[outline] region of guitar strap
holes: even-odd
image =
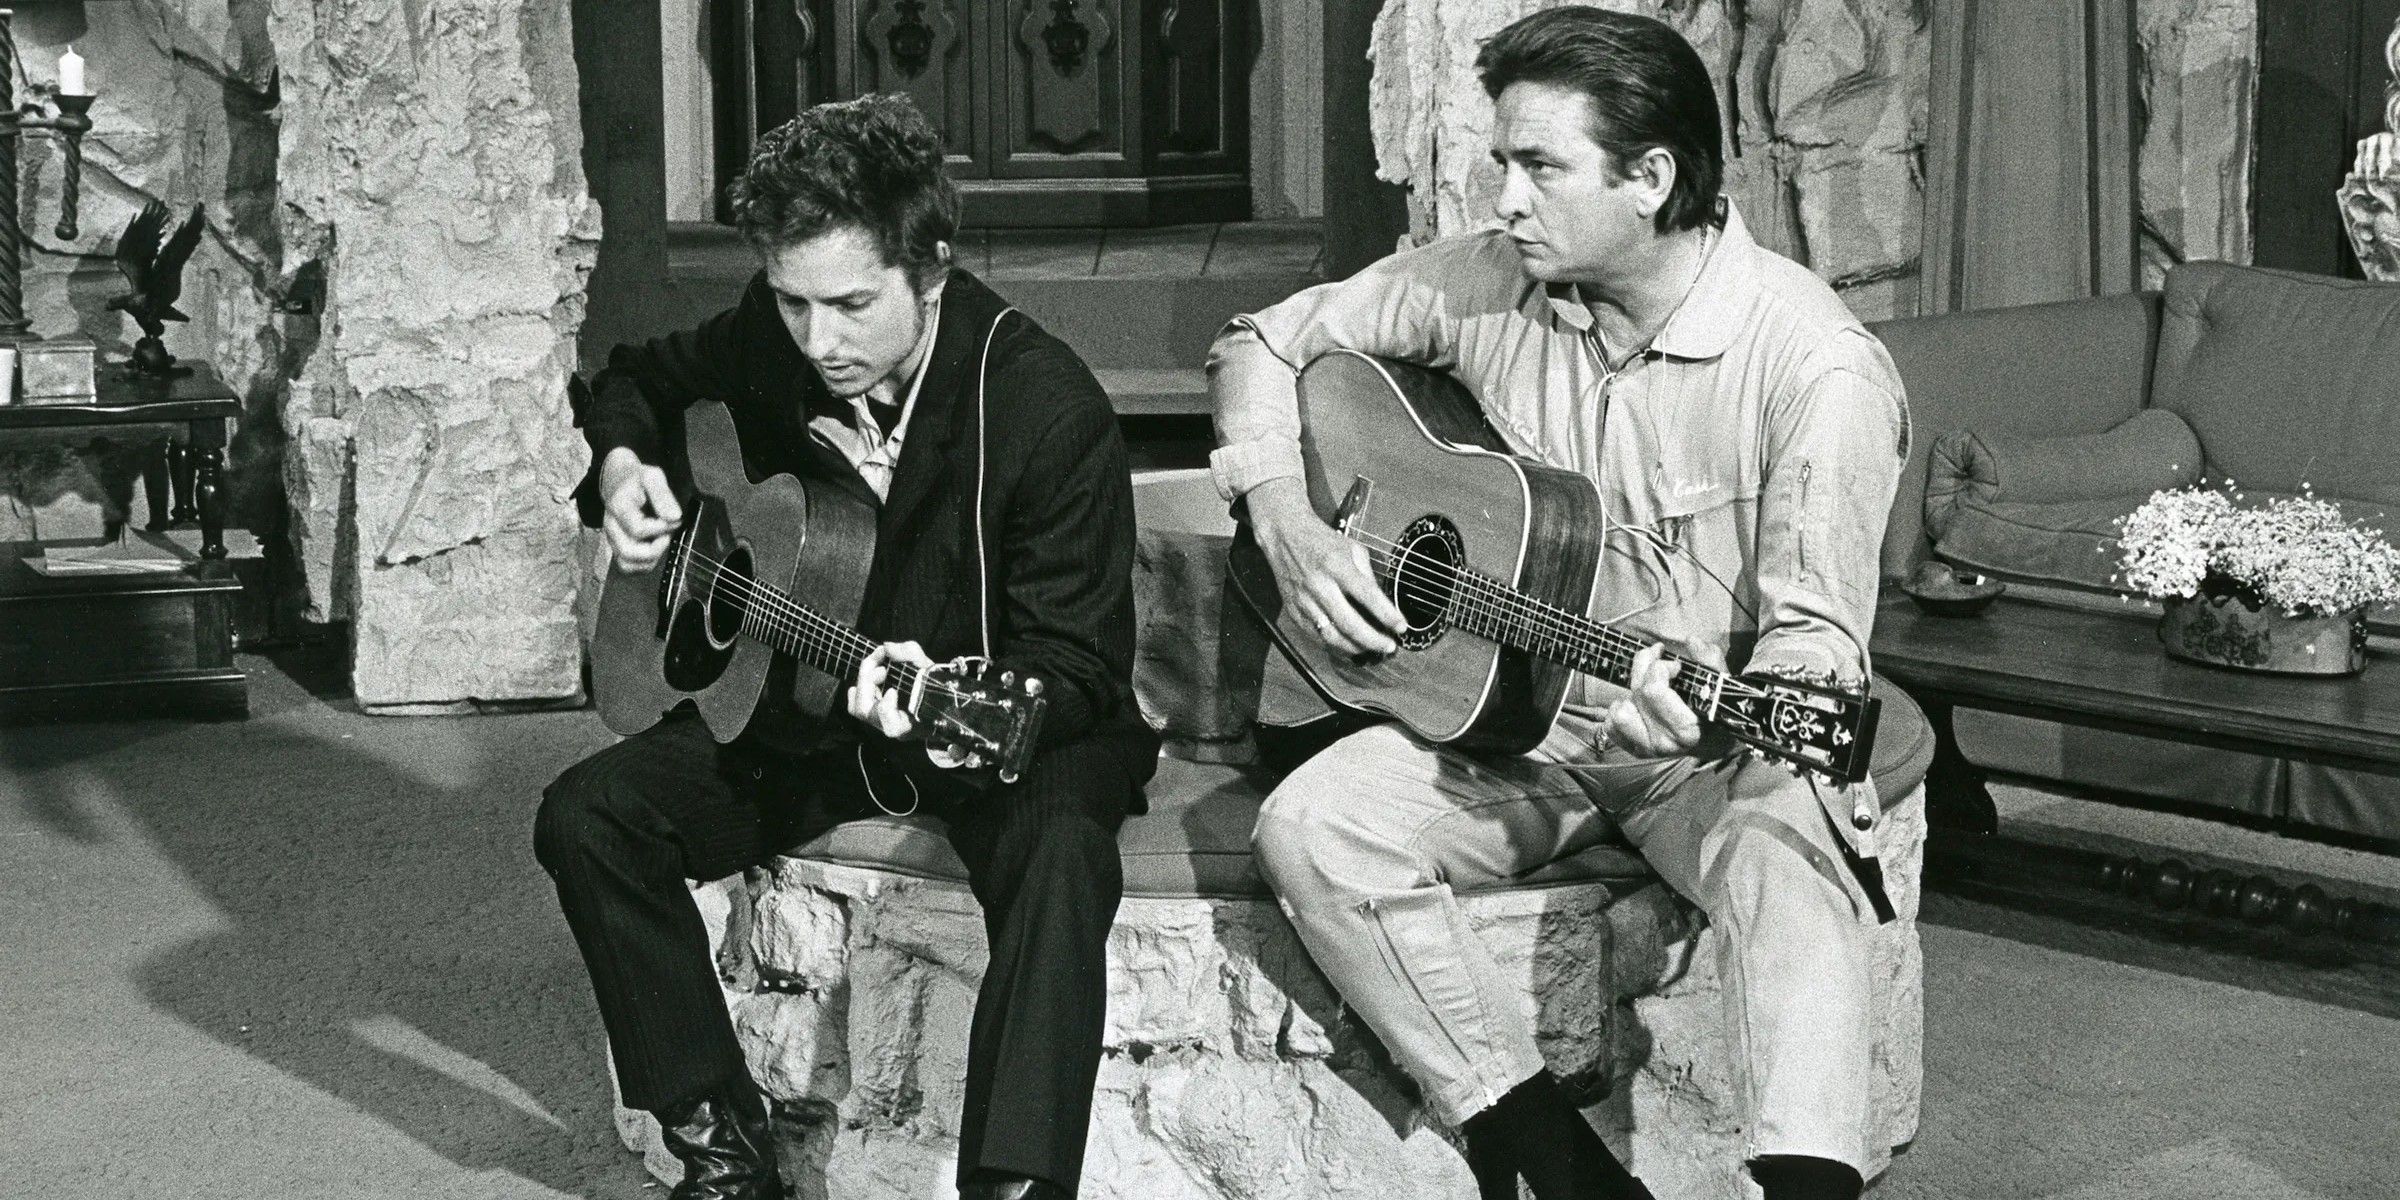
[[[1017,311],[1012,305],[994,317],[986,335],[978,367],[976,406],[977,462],[973,510],[978,576],[980,653],[988,660],[992,651],[987,540],[984,527],[984,495],[988,470],[987,403],[986,399],[990,353],[1002,320]],[[912,796],[905,810],[886,804],[876,790],[862,744],[857,747],[857,768],[872,803],[890,816],[905,817],[914,814],[922,803],[914,780],[903,774]]]
[[[983,510],[987,468],[987,432],[988,412],[986,396],[990,352],[1001,321],[1018,311],[1012,306],[1003,309],[993,320],[986,337],[979,366],[977,388],[977,467],[974,506],[974,520],[978,573],[979,622],[981,653],[989,660],[994,645],[991,633],[989,583],[990,579]]]
[[[1889,897],[1879,856],[1869,856],[1859,853],[1836,821],[1830,809],[1819,795],[1816,807],[1827,824],[1835,845],[1867,898],[1879,924],[1888,924],[1896,919],[1896,910]],[[1812,776],[1809,780],[1813,792],[1823,786]],[[1868,792],[1872,796],[1872,785],[1861,784]]]

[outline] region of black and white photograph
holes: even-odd
[[[2400,0],[10,0],[0,11],[0,1064],[0,1200],[2363,1200],[2400,1188]]]

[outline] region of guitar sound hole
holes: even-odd
[[[751,553],[747,546],[737,546],[726,554],[708,590],[706,628],[711,643],[721,649],[731,646],[740,633],[749,602],[755,590],[748,583],[753,578]]]
[[[1398,540],[1393,553],[1393,570],[1387,589],[1409,626],[1400,641],[1405,649],[1421,649],[1438,640],[1446,628],[1458,591],[1464,547],[1455,525],[1439,515],[1428,515],[1413,522]]]

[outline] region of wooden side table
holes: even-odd
[[[169,380],[130,377],[116,367],[102,367],[95,400],[87,404],[17,404],[0,406],[0,431],[86,427],[169,426],[174,429],[165,452],[144,470],[153,530],[197,521],[203,535],[202,560],[176,572],[142,575],[43,576],[23,561],[41,551],[34,543],[0,543],[0,721],[32,719],[101,719],[144,712],[234,718],[247,714],[246,675],[233,661],[233,625],[239,586],[226,559],[223,472],[228,420],[240,416],[240,401],[212,371],[196,363],[190,374]]]
[[[0,431],[84,426],[179,425],[182,431],[171,438],[162,457],[145,469],[145,490],[149,499],[151,530],[197,522],[203,534],[202,557],[215,560],[225,557],[223,473],[228,419],[241,416],[240,400],[209,367],[194,363],[189,374],[166,380],[130,375],[114,364],[100,367],[97,382],[98,395],[88,404],[19,403],[0,406]]]

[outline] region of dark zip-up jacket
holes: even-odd
[[[1107,396],[1075,352],[1019,312],[1001,319],[984,366],[985,338],[1009,305],[966,270],[949,276],[928,366],[886,500],[880,502],[842,453],[809,436],[807,422],[824,413],[851,420],[851,408],[833,397],[791,339],[763,273],[753,278],[736,306],[687,331],[614,349],[577,414],[595,458],[577,497],[586,524],[599,524],[598,465],[613,448],[626,447],[682,484],[681,412],[698,401],[722,401],[733,419],[753,481],[782,472],[848,492],[878,509],[876,549],[861,607],[860,632],[874,641],[916,640],[936,662],[981,651],[979,588],[989,590],[995,664],[1044,678],[1050,702],[1038,743],[1044,748],[1093,737],[1123,751],[1128,779],[1148,777],[1159,745],[1132,700],[1134,521],[1128,457]],[[973,502],[980,445],[987,577],[979,579]],[[920,776],[923,754],[888,755]],[[977,430],[979,378],[989,427]]]

